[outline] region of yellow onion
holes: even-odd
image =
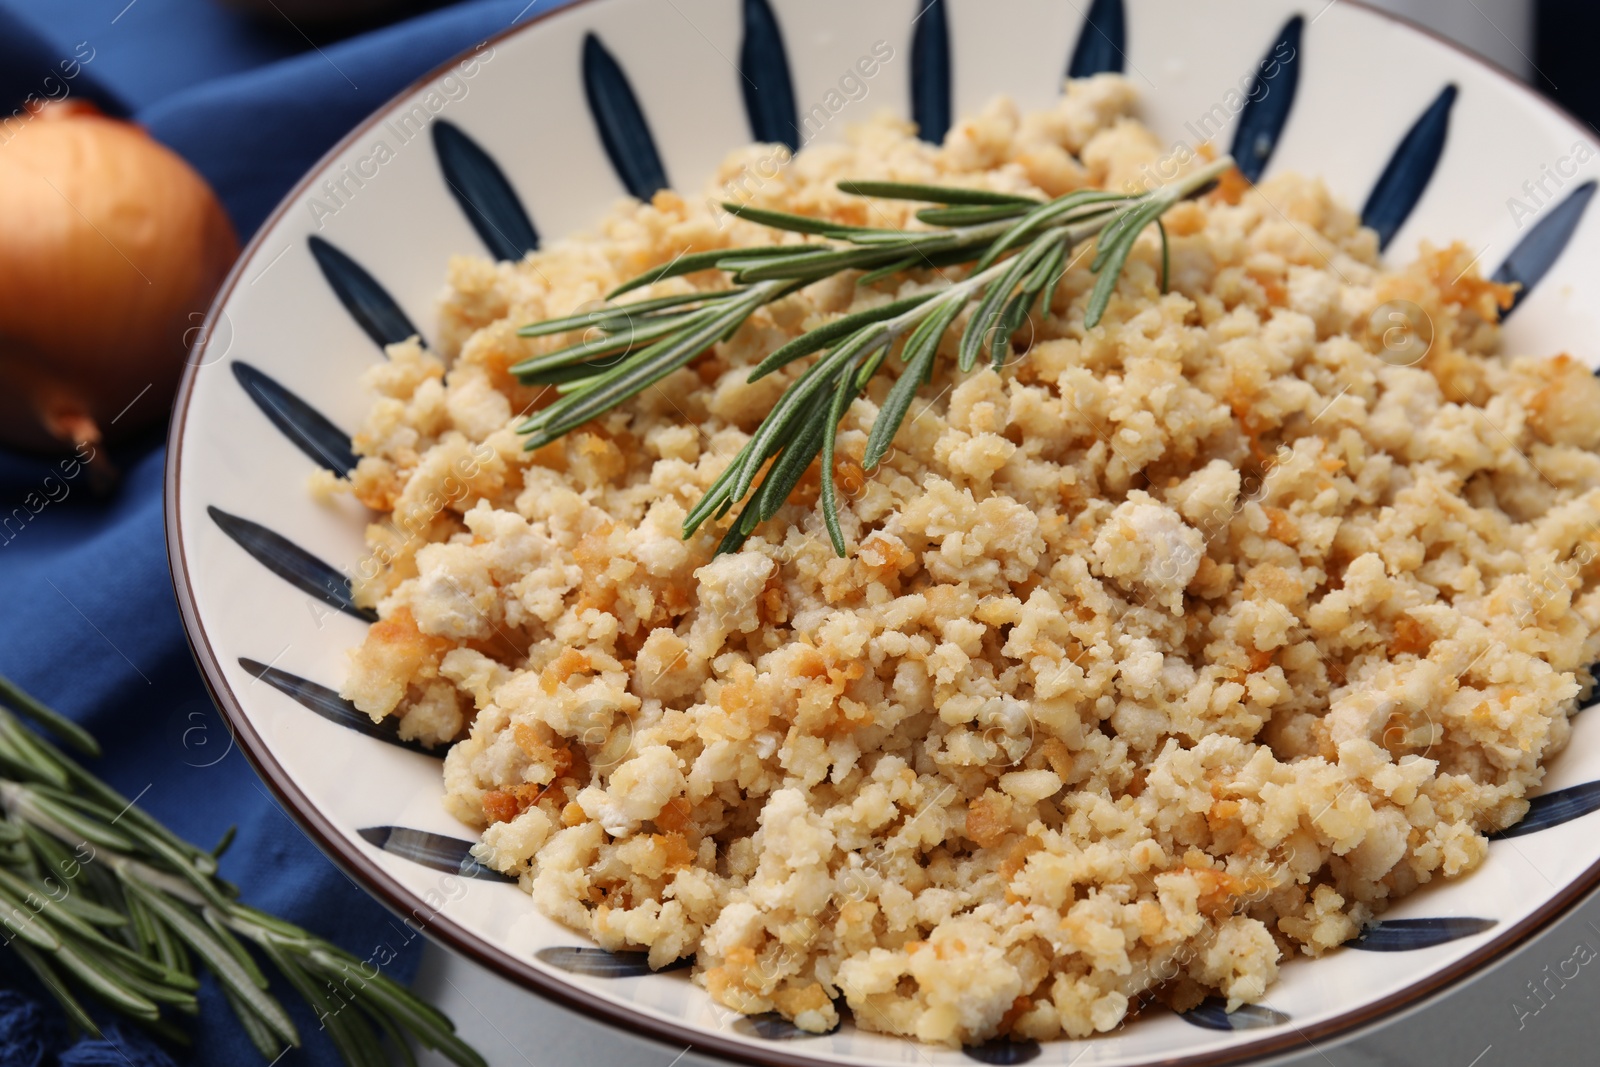
[[[70,102],[50,104],[0,123],[0,428],[0,441],[32,450],[84,449],[163,421],[183,366],[186,349],[239,248],[233,228],[212,190],[190,166],[135,125],[105,117],[90,105]]]

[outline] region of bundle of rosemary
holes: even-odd
[[[84,731],[0,677],[0,807],[0,944],[15,952],[55,997],[76,1027],[98,1037],[99,1029],[79,998],[84,994],[181,1044],[185,1035],[173,1016],[198,1012],[196,966],[213,974],[256,1047],[270,1062],[301,1039],[292,1020],[271,993],[257,953],[307,1002],[348,1064],[375,1067],[414,1060],[409,1041],[440,1051],[458,1065],[481,1065],[485,1061],[457,1037],[449,1020],[374,968],[306,931],[238,902],[236,889],[217,877],[217,862],[231,835],[209,853],[176,836],[18,719],[23,715],[82,753],[98,755],[96,741]]]
[[[846,555],[833,476],[837,428],[851,402],[863,392],[897,342],[904,369],[887,393],[871,429],[861,466],[872,471],[888,450],[918,390],[930,380],[941,340],[969,306],[973,306],[957,346],[959,370],[969,372],[984,355],[998,371],[1011,351],[1012,337],[1037,306],[1047,316],[1073,247],[1097,237],[1091,271],[1099,276],[1085,306],[1084,328],[1097,326],[1134,245],[1152,222],[1161,230],[1163,290],[1167,282],[1167,234],[1159,219],[1171,207],[1203,190],[1235,165],[1227,156],[1141,195],[1082,189],[1048,201],[982,190],[868,181],[840,183],[848,194],[936,203],[916,214],[929,230],[870,228],[734,204],[722,205],[741,219],[830,241],[689,253],[629,281],[610,294],[611,299],[667,278],[713,269],[726,273],[732,285],[619,304],[522,328],[525,338],[582,331],[585,339],[511,367],[524,384],[552,384],[562,396],[521,424],[528,449],[539,448],[610,410],[683,366],[716,342],[730,337],[757,308],[844,271],[862,271],[857,283],[866,286],[910,270],[971,266],[962,280],[849,315],[811,330],[771,353],[751,372],[751,382],[807,356],[823,353],[792,381],[752,436],[686,518],[683,534],[687,539],[706,521],[721,519],[740,501],[746,502],[718,546],[718,553],[736,551],[760,523],[775,515],[818,454],[822,456],[821,506],[837,554]]]

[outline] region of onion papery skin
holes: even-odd
[[[183,160],[132,123],[111,119],[82,104],[53,104],[0,125],[0,429],[0,441],[38,451],[71,450],[83,441],[125,437],[166,419],[190,342],[196,338],[212,299],[238,253],[238,241],[226,213],[206,182]]]

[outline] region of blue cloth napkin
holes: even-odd
[[[222,874],[242,887],[246,901],[296,922],[366,959],[380,943],[404,949],[387,973],[404,982],[414,975],[421,943],[318,851],[256,776],[206,695],[181,626],[168,573],[162,514],[164,443],[156,435],[115,451],[124,481],[110,498],[94,498],[84,475],[64,481],[55,461],[0,452],[0,672],[92,730],[107,752],[94,769],[180,834],[207,846],[236,824],[239,838],[222,863]],[[338,42],[313,45],[280,26],[272,33],[200,0],[0,0],[0,87],[8,106],[31,91],[45,97],[67,91],[128,111],[211,180],[245,241],[300,175],[355,124],[420,75],[505,28],[557,5],[562,0],[478,0],[445,8]],[[0,950],[0,1064],[4,1067],[261,1063],[214,985],[204,986],[192,1050],[162,1048],[133,1026],[108,1028],[107,1042],[70,1041],[54,1007],[6,951]],[[280,990],[307,1042],[283,1064],[338,1064],[338,1058],[310,1015]]]

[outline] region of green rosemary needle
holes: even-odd
[[[235,888],[217,877],[217,859],[231,841],[232,833],[211,853],[181,839],[20,721],[25,716],[85,754],[99,754],[92,736],[0,677],[0,945],[12,950],[50,991],[75,1027],[97,1037],[100,1030],[79,998],[86,995],[178,1043],[186,1038],[172,1016],[198,1013],[196,966],[213,974],[253,1043],[270,1062],[302,1042],[294,1023],[270,991],[257,953],[304,998],[348,1065],[383,1067],[397,1062],[415,1064],[409,1041],[434,1049],[464,1067],[484,1065],[482,1058],[456,1036],[449,1020],[372,966],[304,930],[240,903]]]
[[[1081,189],[1048,201],[981,190],[870,181],[840,182],[848,194],[934,203],[916,214],[929,230],[878,229],[729,203],[723,207],[745,221],[826,240],[688,254],[634,278],[609,295],[614,298],[665,279],[711,269],[725,272],[733,286],[625,303],[524,327],[522,337],[581,331],[586,339],[511,367],[524,384],[551,384],[561,397],[520,424],[529,449],[541,447],[614,408],[737,331],[757,308],[846,270],[862,271],[858,284],[871,284],[907,270],[971,265],[967,277],[948,286],[843,316],[780,346],[751,371],[752,382],[801,358],[822,353],[787,388],[752,436],[685,519],[684,537],[745,501],[716,551],[736,551],[760,523],[776,514],[813,460],[823,457],[821,505],[830,540],[840,557],[847,554],[832,477],[838,424],[898,342],[904,366],[871,427],[862,467],[871,471],[883,459],[919,388],[930,380],[940,342],[965,309],[972,308],[958,343],[957,368],[968,373],[985,357],[997,371],[1005,363],[1013,334],[1037,306],[1047,315],[1072,249],[1093,237],[1098,241],[1090,269],[1097,277],[1085,308],[1084,327],[1098,325],[1136,241],[1153,222],[1160,232],[1162,290],[1170,272],[1164,212],[1215,182],[1234,162],[1225,157],[1140,195]]]

